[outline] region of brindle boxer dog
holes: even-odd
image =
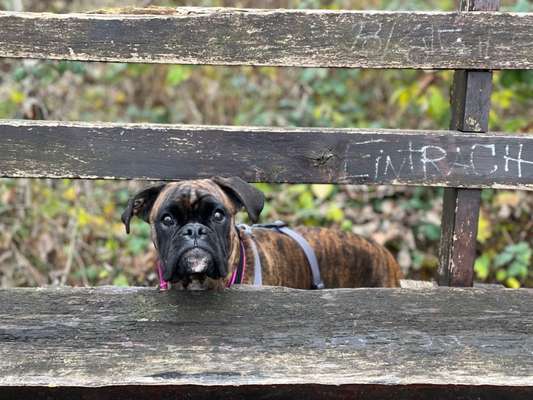
[[[264,196],[259,190],[237,177],[229,178],[215,177],[210,179],[182,181],[149,188],[140,192],[131,198],[121,218],[129,234],[131,218],[135,215],[151,224],[151,236],[163,266],[163,278],[185,289],[224,288],[240,259],[240,240],[243,240],[247,263],[242,283],[252,283],[254,274],[253,267],[253,253],[250,242],[251,238],[241,234],[235,224],[235,215],[241,208],[245,209],[253,222],[257,221],[264,204]],[[332,229],[318,228],[298,228],[298,232],[303,235],[314,250],[319,263],[322,278],[327,288],[350,287],[398,287],[401,274],[399,267],[392,255],[383,247],[357,235]],[[308,262],[302,249],[292,238],[274,230],[263,228],[254,228],[253,235],[261,259],[263,284],[307,289],[311,288],[312,278]]]

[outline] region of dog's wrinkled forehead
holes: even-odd
[[[193,207],[197,204],[198,200],[208,195],[220,201],[232,215],[237,211],[234,204],[225,192],[215,183],[208,179],[204,180],[186,181],[175,182],[167,184],[163,190],[159,194],[155,202],[150,215],[150,221],[154,220],[162,206],[170,202],[178,202],[185,209],[189,209]]]

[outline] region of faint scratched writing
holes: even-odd
[[[344,164],[344,174],[343,179],[350,180],[354,179],[363,181],[370,180],[377,181],[419,177],[426,179],[445,179],[452,176],[469,176],[516,177],[520,178],[533,177],[533,152],[530,145],[527,159],[524,143],[509,144],[479,143],[458,146],[422,145],[409,141],[406,145],[395,148],[393,143],[382,139],[378,139],[349,144],[343,166]]]
[[[409,20],[403,21],[397,19],[390,21],[368,20],[353,24],[350,32],[351,50],[361,54],[386,57],[391,53],[402,56],[411,61],[422,61],[431,54],[445,50],[451,53],[459,55],[470,54],[477,57],[484,58],[489,56],[493,46],[492,37],[500,32],[493,27],[485,27],[482,34],[478,34],[474,28],[466,28],[459,26],[454,26],[453,20],[444,20],[440,22],[425,21],[411,24],[407,29],[405,24],[409,24]]]

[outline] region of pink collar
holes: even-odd
[[[242,241],[239,237],[240,248],[240,252],[239,263],[233,272],[230,279],[226,285],[227,288],[231,287],[234,283],[240,284],[243,280],[245,275],[246,265],[246,256],[244,246]]]
[[[162,263],[158,258],[157,263],[156,262],[159,278],[159,289],[163,291],[169,289],[169,283],[163,279]]]

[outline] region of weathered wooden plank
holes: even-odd
[[[0,395],[26,386],[55,387],[56,393],[73,386],[97,388],[119,391],[116,387],[126,385],[127,394],[134,390],[143,393],[142,386],[173,387],[189,385],[241,388],[263,388],[265,397],[275,385],[283,385],[276,390],[296,390],[309,391],[313,386],[320,392],[326,389],[320,385],[344,385],[344,390],[393,390],[412,388],[416,394],[421,387],[429,391],[463,390],[475,387],[482,392],[499,386],[507,388],[508,393],[533,393],[533,291],[437,288],[416,290],[394,289],[357,289],[306,291],[277,288],[264,289],[238,288],[221,292],[159,292],[154,289],[86,288],[0,290]]]
[[[439,279],[439,285],[468,287],[473,285],[474,271],[474,264],[476,256],[477,233],[481,199],[481,190],[475,189],[445,188],[442,219],[442,230],[440,252]],[[490,106],[490,101],[492,90],[492,71],[473,71],[459,70],[454,73],[451,95],[451,101],[452,115],[450,129],[465,132],[488,132]],[[460,4],[460,11],[478,11],[497,10],[499,6],[499,0],[463,0]]]
[[[76,60],[195,64],[381,68],[477,69],[527,69],[533,67],[533,13],[392,12],[309,10],[272,10],[217,8],[176,8],[156,15],[88,14],[45,14],[4,12],[0,13],[0,57],[44,58]]]
[[[452,118],[450,126],[451,130],[458,130],[464,132],[488,132],[488,126],[490,107],[490,99],[492,91],[492,71],[472,71],[460,70],[455,72],[452,85],[451,96]]]
[[[0,177],[62,177],[83,178],[169,180],[208,177],[215,175],[238,175],[250,181],[279,182],[319,182],[373,184],[377,183],[450,186],[512,188],[533,190],[533,135],[505,134],[477,134],[442,131],[384,130],[376,129],[280,128],[174,125],[78,123],[15,120],[0,122]]]
[[[440,251],[439,284],[449,286],[472,286],[474,275],[473,268],[476,256],[477,232],[481,198],[481,190],[475,189],[445,188],[442,219],[442,230]],[[454,73],[451,101],[452,105],[452,113],[451,128],[464,132],[487,132],[490,107],[490,98],[492,90],[492,71],[471,71],[459,70]],[[482,7],[484,1],[490,3],[494,0],[477,0],[477,6]]]
[[[445,188],[442,219],[442,228],[440,244],[440,255],[438,277],[439,286],[451,286],[468,287],[473,285],[474,273],[474,264],[476,256],[477,232],[481,198],[481,189],[474,189]]]

